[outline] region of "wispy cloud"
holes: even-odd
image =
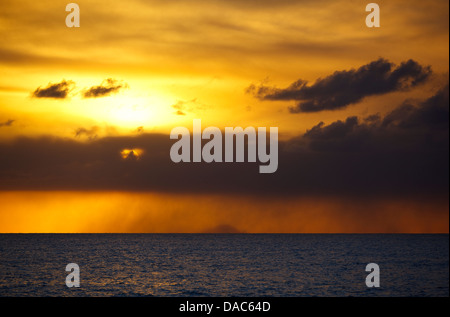
[[[80,137],[85,136],[90,140],[96,139],[97,138],[97,134],[99,130],[99,128],[98,126],[94,126],[90,128],[89,129],[82,127],[76,129],[74,133],[75,133],[75,137]]]
[[[10,119],[3,122],[0,122],[0,127],[7,127],[12,126],[12,124],[16,121],[14,120]]]
[[[86,98],[96,98],[108,96],[114,93],[118,93],[119,90],[123,88],[129,88],[128,84],[124,83],[121,82],[115,79],[109,78],[105,80],[100,84],[101,85],[91,87],[86,91],[83,93],[83,97]]]
[[[190,112],[194,113],[198,111],[204,110],[208,107],[207,106],[197,101],[197,98],[195,98],[187,101],[181,100],[179,100],[174,104],[171,107],[175,109],[175,114],[178,115],[185,115]]]

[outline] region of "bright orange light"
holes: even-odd
[[[135,148],[131,149],[123,149],[120,153],[123,159],[133,158],[138,159],[141,157],[144,151],[142,149],[138,148]]]
[[[0,192],[0,233],[37,232],[96,232],[163,233],[236,232],[259,233],[448,233],[448,203],[444,201],[429,200],[421,201],[397,200],[383,200],[359,201],[328,197],[279,199],[225,195],[189,195],[135,192],[4,192]]]

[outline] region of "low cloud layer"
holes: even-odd
[[[341,109],[353,104],[360,102],[365,97],[384,94],[390,92],[408,90],[427,80],[432,72],[430,66],[423,66],[412,60],[407,61],[402,63],[397,67],[392,63],[384,59],[380,59],[364,65],[357,69],[337,71],[327,77],[316,80],[314,84],[308,85],[307,81],[300,79],[296,81],[286,88],[281,88],[271,87],[264,85],[257,86],[253,85],[247,88],[247,92],[262,100],[274,100],[297,101],[296,105],[290,108],[290,113],[313,112]]]
[[[107,78],[109,79],[104,80],[100,85],[91,87],[83,93],[83,97],[86,98],[96,98],[108,96],[115,93],[118,93],[120,89],[127,88],[128,88],[128,85],[117,80],[111,78]]]
[[[319,123],[302,135],[279,143],[279,168],[275,174],[258,174],[258,163],[177,163],[170,161],[169,153],[174,140],[170,140],[168,135],[143,133],[137,136],[99,138],[84,142],[61,138],[20,138],[8,143],[0,143],[0,190],[105,190],[150,191],[181,193],[232,193],[242,195],[334,195],[356,197],[362,196],[435,195],[448,198],[449,176],[449,111],[448,84],[433,96],[420,102],[403,104],[384,116],[376,114],[363,118],[353,117],[327,124]],[[139,160],[125,160],[120,153],[125,149],[141,149]],[[88,133],[83,130],[79,134]]]
[[[59,83],[54,84],[50,83],[45,87],[44,88],[38,87],[32,94],[33,97],[38,98],[45,98],[64,99],[68,97],[68,95],[72,88],[75,82],[69,81],[64,80]]]

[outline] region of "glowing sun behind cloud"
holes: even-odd
[[[138,159],[141,157],[144,151],[142,149],[136,148],[132,148],[134,149],[123,149],[120,153],[122,158],[125,159],[131,158]]]

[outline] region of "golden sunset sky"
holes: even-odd
[[[435,121],[435,113],[448,113],[449,27],[449,1],[377,1],[381,10],[381,28],[368,28],[365,23],[367,1],[253,0],[90,1],[78,0],[81,28],[69,28],[65,25],[67,1],[1,0],[0,5],[0,198],[0,232],[448,232],[448,166],[442,164],[448,157],[448,121]],[[190,129],[195,118],[202,119],[202,127],[278,127],[280,141],[286,142],[284,149],[300,147],[297,157],[281,154],[278,175],[259,176],[256,168],[245,174],[225,171],[209,171],[210,167],[190,172],[192,165],[171,167],[169,153],[163,141],[174,127],[184,126]],[[129,162],[120,153],[133,148],[143,149],[141,161]],[[302,100],[323,104],[327,109],[300,111]],[[297,97],[287,97],[299,80],[311,89],[299,88]],[[342,135],[332,129],[336,124],[354,129]],[[346,144],[354,144],[358,140],[358,147],[348,156]],[[383,140],[397,140],[406,147],[399,150],[396,142],[385,144]],[[390,69],[378,77],[373,74],[389,65]],[[360,139],[361,131],[369,131],[370,139]],[[434,106],[442,97],[447,106]],[[243,187],[236,191],[231,184],[238,182]],[[386,164],[372,168],[374,164],[385,159]],[[64,90],[51,95],[56,85]],[[367,117],[378,116],[373,126]],[[346,178],[346,170],[359,171]],[[358,117],[358,123],[352,125],[351,117]],[[374,173],[367,176],[360,173],[366,170]],[[367,66],[378,61],[379,68]]]

